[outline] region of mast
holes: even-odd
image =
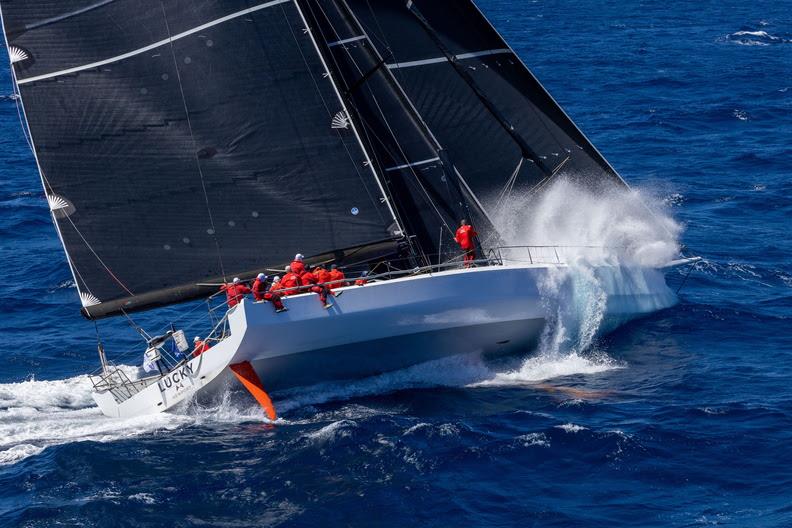
[[[437,235],[438,231],[452,237],[459,218],[469,217],[471,208],[480,210],[479,216],[486,219],[486,213],[480,208],[473,192],[463,188],[463,180],[407,95],[385,65],[386,61],[372,41],[352,10],[345,1],[301,0],[304,12],[321,37],[324,53],[328,55],[328,62],[343,84],[342,90],[351,109],[356,112],[364,130],[363,134],[374,152],[380,173],[384,175],[411,238],[415,237],[425,263],[443,261],[445,256],[438,254],[443,244]]]
[[[403,236],[404,230],[393,207],[392,202],[376,171],[366,148],[359,134],[355,121],[347,108],[346,104],[338,89],[336,82],[326,63],[325,59],[318,46],[317,42],[297,0],[293,0],[294,4],[298,11],[301,19],[305,26],[305,30],[310,37],[312,43],[321,62],[326,74],[332,85],[335,93],[342,108],[343,115],[341,119],[346,119],[353,131],[359,145],[365,156],[365,163],[369,168],[373,177],[377,183],[386,204],[397,227],[398,235]]]
[[[472,191],[489,211],[495,209],[512,190],[524,192],[538,190],[554,176],[561,173],[596,189],[611,185],[624,186],[624,182],[527,68],[471,0],[462,0],[451,6],[447,3],[428,0],[384,0],[372,3],[365,0],[347,0],[371,38],[390,52],[387,65],[439,141],[447,150]]]

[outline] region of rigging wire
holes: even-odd
[[[406,164],[410,164],[410,160],[400,143],[379,101],[372,91],[369,88],[369,93],[388,131],[393,138],[396,146]],[[453,233],[453,231],[447,223],[432,199],[430,194],[421,181],[421,179],[413,167],[411,166],[407,168],[413,174],[414,178],[438,217],[449,232]],[[321,5],[317,3],[318,8],[321,12],[330,27],[336,36],[336,40],[341,40],[341,35],[332,22],[327,13]],[[352,56],[348,54],[351,63],[361,76],[365,74],[362,69]],[[340,65],[332,52],[330,55],[337,69],[340,69]],[[314,19],[317,18],[312,5],[309,4],[308,7]],[[325,42],[329,41],[325,35],[322,35]]]
[[[16,73],[12,64],[10,67],[12,72],[14,97],[16,110],[22,131],[26,141],[33,155],[37,162],[41,179],[44,187],[45,195],[49,205],[49,195],[47,191],[54,195],[56,194],[52,186],[38,162],[38,158],[30,134],[29,128],[26,124],[26,116],[23,116],[24,112],[21,93],[16,78]],[[99,256],[92,246],[87,240],[68,215],[64,215],[83,242],[115,282],[131,295],[134,295],[126,286],[112,271]],[[66,248],[65,242],[60,233],[60,228],[50,206],[50,213],[54,224],[63,244],[68,263],[75,276],[75,285],[80,293],[80,284],[76,283],[77,276],[88,294],[98,299],[93,293],[80,273]]]
[[[308,72],[315,87],[317,93],[329,117],[335,115],[330,109],[325,97],[304,53],[283,6],[281,6],[281,11],[298,50],[305,66],[306,71]],[[336,130],[336,134],[348,157],[354,168],[356,173],[372,203],[376,203],[380,200],[372,194],[358,166],[358,162],[353,156],[340,130]],[[385,220],[382,216],[380,208],[376,208],[377,213],[384,222]],[[351,121],[351,116],[345,116]]]
[[[220,270],[224,280],[227,280],[219,241],[216,230],[203,172],[198,154],[198,148],[193,129],[180,72],[177,61],[175,51],[173,40],[163,0],[160,0],[161,9],[165,26],[169,41],[169,46],[171,53],[179,87],[185,114],[186,121],[193,145],[193,151],[196,164],[201,181],[201,185],[207,209],[213,239],[215,243]]]

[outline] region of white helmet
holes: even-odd
[[[194,342],[200,341],[200,337],[199,336],[195,336],[194,338]]]
[[[281,279],[281,277],[279,276],[275,276],[273,279],[273,283],[279,282]]]
[[[259,273],[256,278],[262,281],[266,280],[267,277],[266,274],[262,273]]]
[[[240,281],[241,280],[237,277],[235,277],[232,282],[235,284],[239,283]]]
[[[288,273],[292,271],[291,267],[290,265],[286,265],[284,269],[285,272]]]
[[[299,253],[297,255],[296,253],[294,260],[297,261],[301,261],[304,259],[304,255]]]

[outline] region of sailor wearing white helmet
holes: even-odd
[[[230,284],[223,284],[220,289],[220,291],[225,292],[227,297],[227,304],[229,308],[236,306],[243,299],[245,295],[251,293],[250,288],[243,284],[239,278],[236,276]]]
[[[265,300],[265,295],[267,291],[266,281],[267,279],[267,275],[263,273],[259,273],[251,288],[254,296],[255,301],[259,302]]]
[[[304,256],[298,252],[295,256],[293,261],[290,266],[291,267],[291,271],[295,273],[300,277],[306,270],[304,262]]]
[[[194,341],[194,347],[192,353],[193,357],[197,357],[204,353],[210,349],[210,345],[205,341],[201,340],[200,336],[195,336]]]

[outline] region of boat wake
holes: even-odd
[[[596,252],[568,249],[563,256],[570,266],[550,270],[540,286],[547,322],[537,351],[526,351],[526,357],[506,365],[485,360],[477,354],[458,355],[354,382],[324,383],[275,395],[275,405],[286,418],[278,423],[289,426],[288,413],[314,405],[388,393],[408,389],[442,387],[516,387],[560,393],[574,399],[602,396],[600,392],[588,391],[580,384],[593,376],[628,367],[628,363],[614,359],[598,346],[598,337],[611,328],[606,315],[609,291],[629,292],[641,286],[640,274],[649,268],[666,262],[676,256],[679,226],[660,211],[650,216],[639,194],[630,190],[610,197],[593,196],[560,179],[538,202],[512,199],[503,211],[503,218],[510,218],[499,227],[511,244],[586,246],[598,246]],[[208,405],[187,402],[168,413],[129,419],[106,419],[93,404],[87,375],[61,380],[0,384],[0,466],[12,464],[42,452],[48,447],[83,441],[107,442],[194,426],[266,421],[263,411],[245,393],[229,388]],[[522,222],[516,211],[531,210],[532,222]],[[605,264],[615,271],[606,278],[595,271]],[[668,306],[675,301],[669,290]]]

